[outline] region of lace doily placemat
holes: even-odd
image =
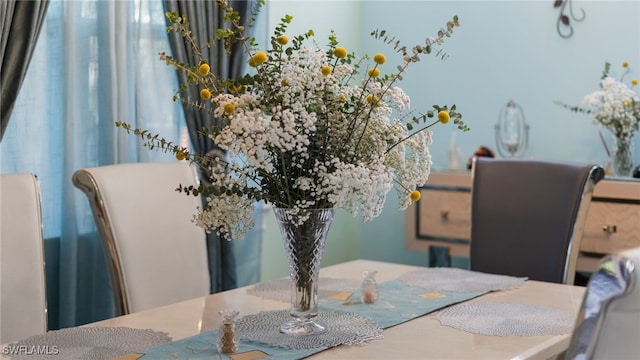
[[[568,334],[572,331],[576,315],[560,309],[527,304],[474,302],[457,304],[433,313],[432,316],[443,325],[476,334],[496,336],[535,336]]]
[[[420,269],[400,275],[399,280],[405,284],[410,286],[414,286],[437,291],[468,292],[484,292],[511,289],[521,286],[526,279],[509,276],[489,274],[456,268],[435,267],[431,268]]]
[[[10,355],[10,359],[31,360],[47,359],[68,360],[79,359],[94,360],[110,359],[136,352],[140,352],[146,349],[168,343],[172,340],[166,333],[158,332],[148,329],[137,329],[125,327],[76,327],[72,328],[50,331],[44,334],[34,336],[11,344],[7,346],[7,351],[15,350],[15,354]]]
[[[286,278],[284,279],[277,279],[257,284],[247,289],[247,293],[256,296],[267,299],[286,302],[291,301],[291,283],[290,279]],[[327,298],[347,291],[351,291],[360,287],[361,281],[346,279],[324,278],[320,277],[318,284],[318,298]]]
[[[239,319],[236,324],[236,332],[239,339],[272,345],[289,349],[312,349],[327,348],[339,345],[362,345],[382,338],[382,328],[372,320],[364,316],[353,313],[341,311],[320,312],[316,320],[327,325],[327,331],[322,334],[310,336],[292,336],[280,333],[280,325],[292,319],[289,310],[280,310],[278,311],[268,311],[245,316]]]

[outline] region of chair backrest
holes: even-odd
[[[42,224],[40,189],[37,177],[32,174],[1,174],[0,179],[0,322],[0,344],[4,344],[47,332],[47,315],[43,233]]]
[[[573,284],[581,237],[594,185],[604,177],[604,170],[598,165],[516,159],[475,158],[473,166],[471,224],[470,268],[477,271],[523,277],[533,280]]]
[[[206,295],[210,287],[209,281],[205,231],[192,222],[198,207],[202,206],[201,197],[188,195],[174,191],[178,186],[198,185],[196,169],[185,162],[170,163],[140,163],[120,164],[81,169],[73,174],[73,184],[87,195],[98,229],[110,272],[117,314],[126,314]]]
[[[604,258],[590,278],[576,322],[569,347],[565,355],[565,359],[638,359],[640,355],[640,247]]]

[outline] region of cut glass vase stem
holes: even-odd
[[[280,332],[293,335],[306,335],[319,334],[326,331],[326,325],[318,323],[315,319],[318,314],[318,284],[320,264],[328,232],[334,217],[335,209],[312,209],[300,211],[296,213],[289,209],[281,208],[274,208],[276,219],[283,239],[288,261],[291,285],[291,320],[281,325]]]

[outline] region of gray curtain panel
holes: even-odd
[[[199,44],[204,44],[211,39],[215,39],[217,30],[222,27],[224,12],[219,7],[215,0],[202,1],[182,0],[164,0],[166,11],[175,12],[186,16],[191,25],[191,29]],[[210,234],[207,239],[212,293],[231,289],[237,287],[236,259],[231,242],[221,239],[215,234]],[[211,71],[222,78],[231,78],[240,76],[246,57],[242,48],[238,45],[233,49],[231,57],[225,53],[224,46],[220,45],[202,49],[203,55],[211,67]],[[198,135],[198,130],[206,126],[210,126],[216,124],[216,119],[203,112],[185,105],[184,110],[190,137],[196,152],[200,153],[225,155],[210,139]],[[185,44],[182,37],[175,33],[169,33],[171,47],[173,57],[194,65],[198,60],[190,47]],[[243,20],[251,16],[252,1],[229,1],[230,5],[240,13]],[[192,86],[188,90],[188,97],[192,99],[199,99],[199,88]],[[180,84],[185,83],[186,79],[178,73]],[[206,174],[201,180],[206,182]]]
[[[1,115],[0,122],[0,141],[1,141],[9,120],[14,104],[23,81],[42,26],[50,0],[1,0],[0,5],[0,24],[1,28],[0,39],[0,111]]]

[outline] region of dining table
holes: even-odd
[[[258,314],[287,312],[291,306],[287,296],[288,287],[280,288],[288,279],[275,279],[206,296],[83,325],[81,329],[132,329],[149,331],[166,336],[167,342],[157,347],[124,355],[120,359],[190,358],[241,359],[279,359],[286,358],[331,359],[548,359],[560,358],[569,345],[573,327],[585,293],[585,287],[514,278],[508,287],[494,289],[476,289],[466,294],[458,294],[455,288],[419,288],[429,271],[437,270],[451,279],[443,283],[453,284],[460,274],[483,275],[464,270],[442,273],[443,269],[369,260],[352,260],[344,263],[322,267],[319,275],[320,279],[332,280],[335,285],[356,289],[325,294],[332,302],[320,300],[320,312],[343,308],[367,319],[373,315],[373,324],[381,324],[379,333],[365,341],[337,345],[286,356],[288,350],[272,345],[259,344],[240,339],[240,350],[235,354],[221,354],[216,350],[217,332],[221,325],[220,311],[237,311],[240,319]],[[365,309],[357,292],[357,285],[362,281],[364,272],[374,272],[379,290],[378,309],[372,312],[372,306],[358,314],[358,308]],[[426,307],[420,310],[400,308],[412,306],[406,300],[417,294],[417,301],[427,303],[437,298],[453,299],[434,308]],[[208,348],[184,353],[185,347],[194,346],[198,344]],[[551,323],[533,324],[537,319]],[[485,309],[493,309],[494,313],[485,313]],[[477,279],[473,277],[469,284],[473,285]],[[274,297],[280,291],[283,298]],[[252,351],[252,343],[259,352]]]

